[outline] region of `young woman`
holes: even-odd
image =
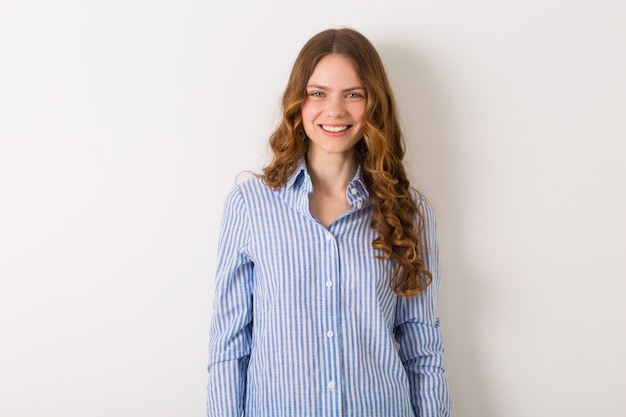
[[[269,139],[274,158],[261,175],[236,186],[227,197],[220,241],[213,317],[210,333],[208,416],[301,417],[388,417],[449,416],[450,402],[442,363],[443,347],[435,305],[439,283],[438,251],[433,213],[423,197],[411,189],[403,165],[404,145],[391,89],[379,55],[367,39],[352,29],[325,30],[308,41],[298,55],[282,99],[282,121]]]

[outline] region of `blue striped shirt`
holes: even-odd
[[[371,246],[376,234],[371,228],[372,214],[367,192],[358,172],[347,188],[347,200],[352,207],[326,228],[310,214],[308,206],[313,184],[303,161],[282,190],[271,190],[259,179],[250,179],[235,187],[227,197],[219,242],[214,309],[210,330],[208,402],[208,417],[383,417],[450,416],[450,401],[442,362],[443,349],[436,304],[439,281],[438,251],[433,213],[420,194],[413,194],[425,219],[422,256],[426,267],[433,273],[433,283],[416,298],[397,297],[390,288],[389,277],[395,267],[392,261],[377,258],[381,253]]]

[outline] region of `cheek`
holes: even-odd
[[[312,109],[311,105],[304,102],[301,107],[302,126],[306,134],[309,138],[313,133],[313,129],[311,125],[313,124],[314,118]]]
[[[301,111],[302,119],[304,124],[310,123],[314,121],[316,117],[317,113],[315,106],[310,103],[305,102],[301,107]]]
[[[366,109],[365,104],[359,104],[354,106],[351,110],[352,117],[354,118],[356,122],[361,123],[365,122],[364,121],[365,109]]]

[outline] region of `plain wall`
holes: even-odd
[[[447,352],[445,361],[456,417],[623,416],[626,409],[626,163],[626,4],[623,0],[433,1],[292,1],[240,2],[111,0],[99,1],[0,1],[0,416],[204,416],[207,346],[216,260],[216,244],[224,197],[243,170],[260,170],[267,158],[266,140],[278,119],[278,104],[295,56],[308,37],[327,27],[352,26],[366,35],[379,50],[392,81],[408,143],[406,163],[415,185],[429,197],[438,217],[443,275],[439,306]]]

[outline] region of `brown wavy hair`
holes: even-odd
[[[410,185],[402,162],[405,152],[405,145],[398,119],[395,102],[385,70],[379,55],[370,41],[357,31],[346,28],[326,30],[317,34],[304,45],[295,62],[282,99],[282,119],[270,138],[269,142],[274,158],[260,176],[267,185],[276,189],[284,186],[297,167],[299,160],[306,152],[308,144],[302,124],[301,106],[307,97],[306,90],[307,83],[317,63],[328,54],[339,54],[352,60],[366,92],[367,99],[364,123],[363,137],[356,145],[356,162],[361,165],[363,181],[368,190],[373,211],[372,229],[379,234],[372,242],[373,247],[382,252],[381,259],[390,259],[397,265],[390,279],[390,285],[394,292],[401,296],[416,296],[432,282],[432,275],[424,266],[419,249],[420,244],[419,237],[423,229],[423,217],[410,194]]]

